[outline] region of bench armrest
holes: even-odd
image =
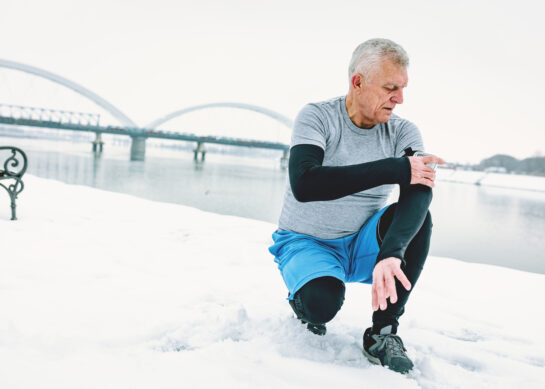
[[[26,171],[28,164],[27,156],[22,150],[16,147],[10,146],[0,146],[0,176],[5,178],[6,177],[16,177],[21,178]],[[8,150],[8,156],[6,159],[2,152],[4,150]],[[5,158],[2,162],[1,158]]]

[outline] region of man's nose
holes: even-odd
[[[396,104],[402,104],[403,102],[403,91],[402,89],[398,89],[391,98],[391,101]]]

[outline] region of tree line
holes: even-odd
[[[524,174],[545,176],[545,157],[538,156],[526,158],[521,160],[511,156],[503,154],[498,154],[481,161],[475,168],[479,170],[483,170],[496,167],[505,168],[510,173]]]

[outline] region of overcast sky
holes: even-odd
[[[541,119],[545,94],[545,30],[543,1],[337,1],[185,1],[45,1],[3,0],[0,15],[0,58],[25,63],[59,74],[88,88],[109,101],[142,126],[159,117],[184,107],[219,101],[243,102],[267,107],[293,118],[304,104],[346,94],[348,88],[347,67],[353,49],[364,40],[375,37],[389,38],[401,44],[410,55],[409,81],[404,104],[397,108],[397,114],[417,124],[422,132],[427,150],[452,161],[474,162],[497,153],[506,153],[522,158],[545,152],[545,126]],[[12,71],[2,71],[0,79],[0,103],[21,102],[17,92],[34,85],[31,95],[40,95],[43,102],[23,101],[28,105],[52,106],[64,93],[41,87],[41,81],[24,81]],[[256,119],[254,114],[240,112],[233,116],[243,130],[233,135],[248,136],[269,131],[270,119]],[[227,118],[210,110],[193,116],[207,125],[207,117]],[[176,129],[176,120],[164,128]],[[288,139],[289,129],[271,130],[283,131]],[[77,105],[66,109],[81,110]]]

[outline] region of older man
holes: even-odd
[[[432,224],[429,209],[436,172],[429,165],[445,162],[436,156],[412,156],[416,152],[424,149],[420,133],[414,124],[393,114],[396,105],[403,103],[403,90],[407,85],[408,57],[403,48],[388,39],[371,39],[359,45],[354,52],[349,67],[349,91],[347,95],[322,102],[309,104],[302,109],[294,124],[289,164],[289,179],[278,229],[273,235],[274,244],[270,248],[289,291],[289,302],[298,318],[315,334],[326,334],[326,323],[334,317],[343,304],[346,282],[372,283],[373,324],[363,334],[363,352],[371,362],[384,365],[398,372],[408,372],[413,365],[397,332],[398,319],[402,315],[411,290],[419,277],[428,253]],[[397,203],[385,206],[394,184],[400,184],[400,196]]]

